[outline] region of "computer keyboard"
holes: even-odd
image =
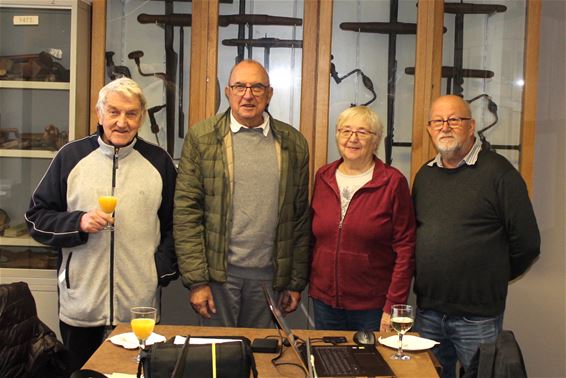
[[[328,374],[339,376],[355,376],[360,370],[359,366],[349,349],[342,347],[335,347],[329,346],[327,347],[316,347],[313,352],[316,362],[320,362]]]

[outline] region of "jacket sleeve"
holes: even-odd
[[[175,192],[173,218],[173,230],[176,252],[183,284],[188,287],[209,282],[208,266],[205,253],[204,216],[204,186],[202,180],[200,154],[197,141],[191,127],[187,135],[183,146],[176,184]]]
[[[175,166],[171,160],[167,155],[164,171],[162,175],[163,179],[162,200],[158,215],[160,221],[161,231],[161,240],[155,255],[155,260],[158,277],[158,284],[164,287],[168,285],[170,281],[177,279],[179,275],[177,259],[175,251],[175,246],[173,236],[173,211],[175,184],[177,176]]]
[[[392,274],[391,282],[389,287],[383,311],[390,314],[392,304],[406,303],[408,297],[415,265],[414,255],[416,239],[415,230],[415,219],[412,201],[407,182],[402,175],[396,182],[396,187],[393,192],[394,196],[392,199],[392,219],[393,225],[392,248],[396,256]]]
[[[298,165],[299,169],[297,173],[298,177],[298,185],[295,198],[294,219],[294,252],[290,283],[287,289],[294,291],[302,291],[307,284],[309,276],[310,262],[310,246],[311,224],[310,210],[308,198],[309,170],[309,160],[308,147],[305,140],[301,139],[301,148],[297,151],[305,151],[298,156],[299,161]]]
[[[63,158],[61,153],[58,153],[50,165],[46,173],[33,193],[31,199],[29,208],[25,214],[25,217],[30,235],[38,242],[57,248],[72,247],[84,244],[88,241],[88,234],[84,232],[80,231],[80,221],[85,211],[78,211],[68,212],[66,199],[67,189],[67,179],[68,173],[62,167]]]
[[[540,235],[534,212],[530,201],[525,183],[517,170],[511,169],[503,175],[499,181],[496,189],[498,198],[500,216],[507,234],[509,246],[509,253],[511,273],[510,280],[515,278],[524,273],[540,253]]]

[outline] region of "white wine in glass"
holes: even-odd
[[[117,198],[115,194],[115,187],[110,189],[104,190],[100,189],[98,192],[98,202],[100,209],[104,212],[108,214],[112,214],[116,208],[117,202]],[[107,224],[102,230],[114,230],[114,226],[111,224]]]
[[[130,309],[131,315],[131,327],[133,332],[139,341],[139,351],[135,361],[139,363],[141,350],[145,348],[147,340],[153,331],[155,325],[157,312],[156,308],[150,307],[134,307]]]
[[[409,360],[411,357],[408,355],[404,354],[402,346],[403,336],[413,325],[414,317],[413,310],[412,306],[408,305],[393,305],[391,311],[391,324],[393,329],[398,333],[399,337],[399,344],[397,352],[390,358],[397,360]]]

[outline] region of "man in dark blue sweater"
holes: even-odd
[[[433,351],[443,367],[442,377],[454,377],[457,359],[466,370],[480,343],[494,342],[502,327],[508,282],[524,273],[540,252],[540,235],[525,183],[517,170],[503,157],[493,151],[474,136],[475,126],[468,103],[458,96],[441,96],[433,103],[427,128],[438,155],[420,169],[416,176],[413,189],[417,226],[415,290],[418,307],[415,328],[422,336],[441,342]]]

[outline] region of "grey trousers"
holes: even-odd
[[[213,282],[209,283],[216,307],[216,313],[212,315],[211,319],[205,319],[200,316],[200,326],[207,326],[234,327],[255,328],[274,328],[274,325],[271,312],[268,306],[263,290],[263,285],[270,291],[275,299],[278,300],[279,295],[274,293],[272,287],[272,280],[243,279],[228,275],[226,282],[222,284]]]

